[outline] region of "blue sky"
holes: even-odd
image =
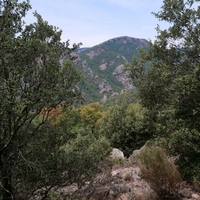
[[[138,38],[142,38],[154,40],[156,35],[155,27],[161,23],[150,13],[159,11],[162,5],[162,0],[29,0],[32,6],[32,10],[28,14],[26,19],[27,23],[36,21],[32,14],[35,11],[42,15],[44,20],[49,22],[49,24],[58,27],[63,31],[62,36],[62,41],[70,40],[70,44],[82,42],[83,43],[82,47],[91,47],[113,38],[121,36],[128,36]]]

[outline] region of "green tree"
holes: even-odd
[[[66,168],[67,173],[66,180],[70,181],[72,183],[76,183],[79,185],[85,184],[86,181],[90,180],[90,178],[94,176],[97,172],[101,172],[99,167],[102,162],[109,154],[111,150],[109,142],[105,137],[97,137],[96,138],[94,134],[86,134],[84,135],[78,134],[77,137],[61,147],[61,151],[63,152],[63,157]]]
[[[103,118],[98,125],[99,132],[103,135],[105,135],[110,141],[112,146],[120,149],[124,152],[126,156],[128,156],[134,151],[132,150],[138,149],[142,146],[144,145],[147,140],[151,139],[152,135],[150,133],[149,135],[148,127],[148,123],[146,120],[145,115],[146,111],[139,103],[135,103],[135,104],[126,105],[128,104],[112,106]]]
[[[117,104],[120,105],[121,103],[122,102],[126,104],[129,104],[137,102],[138,97],[137,96],[137,90],[135,89],[133,90],[126,91],[120,94],[115,95],[108,98],[104,104],[103,102],[103,107],[106,109],[108,109],[113,106]]]
[[[111,150],[109,142],[105,137],[99,136],[96,134],[92,134],[90,130],[81,122],[78,109],[66,106],[61,113],[62,117],[58,116],[59,120],[53,121],[50,119],[49,123],[45,125],[37,136],[37,140],[34,139],[29,142],[28,146],[29,154],[29,158],[34,158],[33,166],[29,164],[30,169],[26,171],[26,176],[22,173],[18,174],[18,179],[22,180],[18,183],[18,187],[23,192],[22,199],[26,199],[23,197],[30,197],[30,191],[35,191],[33,198],[37,196],[48,199],[51,193],[54,192],[57,194],[62,195],[57,189],[72,184],[77,183],[79,189],[98,172],[100,171],[100,167]],[[27,167],[23,162],[20,167],[21,170]]]
[[[51,175],[48,170],[48,174],[44,169],[51,169],[47,166],[51,157],[56,162],[56,156],[52,156],[55,149],[52,147],[48,154],[41,154],[47,146],[47,142],[43,140],[49,136],[51,132],[46,125],[51,109],[56,108],[63,100],[68,104],[74,103],[79,97],[79,92],[76,86],[79,76],[72,63],[72,59],[71,52],[77,48],[76,44],[71,50],[68,42],[61,42],[61,31],[57,28],[48,24],[38,13],[34,14],[37,19],[36,23],[25,26],[23,20],[27,12],[31,7],[28,0],[20,3],[16,0],[5,1],[1,0],[0,3],[0,67],[0,198],[7,200],[11,199],[15,199],[18,193],[23,193],[22,189],[23,180],[30,178],[30,174],[40,177],[47,177]],[[35,151],[36,149],[41,150],[40,154]],[[47,112],[42,111],[46,108]],[[46,145],[42,146],[44,141]],[[31,189],[35,190],[36,186]],[[44,155],[48,157],[41,157]]]
[[[59,120],[55,121],[58,123],[53,123],[53,127],[49,130],[56,134],[51,134],[54,138],[53,140],[47,139],[42,139],[52,145],[44,149],[51,153],[52,146],[56,146],[60,149],[52,155],[60,159],[60,164],[53,168],[53,170],[58,170],[64,172],[60,178],[59,176],[59,180],[54,178],[53,181],[56,180],[56,186],[63,185],[68,185],[76,182],[78,186],[81,187],[97,173],[101,170],[101,164],[105,164],[106,159],[111,150],[109,141],[103,136],[97,134],[93,126],[100,116],[98,112],[103,110],[99,109],[95,110],[92,109],[92,113],[87,113],[88,109],[93,108],[92,104],[87,105],[77,108],[68,105],[63,107],[62,117],[58,116]],[[81,114],[82,108],[87,110],[82,116]],[[100,108],[102,107],[94,102],[95,107]],[[83,116],[85,116],[87,120],[83,121]],[[93,121],[91,115],[90,114],[97,120]],[[95,116],[99,116],[96,119]],[[56,162],[50,162],[55,164]]]
[[[94,129],[99,119],[103,117],[105,115],[105,111],[103,109],[102,105],[98,103],[94,102],[95,103],[91,103],[80,107],[79,109],[81,120],[84,124],[87,127],[91,128],[92,131],[94,131]]]
[[[199,156],[200,156],[198,147],[192,148],[192,151],[187,151],[187,137],[179,135],[186,132],[181,130],[187,128],[187,133],[191,133],[193,142],[199,146],[200,142],[198,135],[200,131],[199,116],[200,118],[200,98],[199,94],[200,90],[199,84],[200,56],[200,39],[200,26],[199,22],[200,18],[200,8],[198,0],[163,0],[162,11],[153,14],[161,21],[169,22],[169,28],[162,30],[157,26],[157,39],[153,42],[149,42],[149,47],[147,51],[140,51],[140,59],[134,58],[132,62],[128,67],[133,81],[139,87],[139,95],[141,99],[142,105],[149,109],[149,115],[154,123],[155,125],[154,133],[158,136],[170,138],[171,144],[170,148],[174,154],[177,145],[179,148],[180,162],[185,164],[181,165],[182,169],[191,166],[190,171],[194,170],[194,166]],[[196,158],[191,160],[189,158],[195,158],[191,155],[195,152]],[[182,138],[183,142],[180,143],[178,138]],[[191,175],[192,173],[186,173]]]

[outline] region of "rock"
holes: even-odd
[[[130,157],[128,159],[129,163],[132,165],[137,163],[137,157],[139,154],[140,150],[134,150]]]
[[[102,94],[106,92],[111,92],[112,94],[113,90],[111,86],[108,82],[108,80],[107,82],[104,78],[99,84],[99,93]]]
[[[194,194],[191,195],[193,199],[198,200],[200,200],[200,196],[197,194],[192,193]]]
[[[96,200],[102,199],[103,200],[108,198],[110,190],[111,189],[110,186],[106,185],[104,186],[103,186],[96,188],[93,194],[92,193],[92,198],[88,198],[91,199],[95,200],[98,199]]]
[[[85,54],[91,59],[92,59],[96,56],[97,56],[106,50],[103,50],[105,49],[99,48],[95,51],[93,51],[93,50]]]
[[[132,165],[137,163],[137,157],[143,149],[147,147],[148,144],[146,142],[146,144],[142,146],[139,150],[134,150],[130,157],[128,159],[129,163]]]
[[[123,184],[117,184],[115,185],[114,186],[114,191],[117,193],[126,193],[131,191],[131,190],[127,185]]]
[[[113,149],[110,155],[111,158],[119,158],[124,159],[125,157],[124,158],[124,153],[118,149],[117,148],[113,148]]]
[[[59,191],[63,194],[67,195],[71,195],[78,190],[78,185],[74,183],[75,184],[72,184],[68,186],[62,187],[64,188],[59,188]]]
[[[191,193],[190,189],[186,188],[184,188],[180,190],[179,193],[182,197],[188,198],[191,197]]]
[[[101,64],[99,67],[100,70],[106,70],[107,68],[107,63],[103,63],[105,64]]]
[[[122,74],[124,69],[124,65],[122,64],[118,66],[117,66],[112,73],[113,76],[114,74],[114,76]]]
[[[137,163],[133,164],[130,163],[130,158],[128,159],[124,158],[123,152],[116,148],[114,148],[111,153],[109,158],[111,159],[115,158],[119,159],[123,159],[123,164],[115,164],[103,169],[103,171],[96,175],[93,180],[89,181],[85,184],[84,188],[79,190],[76,184],[62,188],[59,191],[63,194],[68,195],[73,194],[75,191],[77,196],[80,192],[80,194],[88,199],[93,200],[134,200],[132,199],[139,200],[153,200],[157,199],[156,191],[153,191],[149,184],[140,176],[140,169]],[[177,191],[181,198],[181,200],[200,200],[200,194],[196,191],[189,185],[185,182],[183,182],[177,187]],[[147,144],[138,150],[133,151],[132,158],[137,157],[140,151],[149,145]]]
[[[100,102],[103,103],[105,103],[107,99],[107,95],[105,93],[104,95]]]
[[[112,170],[111,174],[113,175],[111,176],[115,176],[120,174],[121,173],[121,169],[116,169],[118,170]],[[123,177],[121,176],[120,176],[121,178]]]
[[[134,86],[132,84],[131,79],[128,78],[126,73],[124,71],[124,65],[122,64],[118,66],[117,66],[112,73],[112,75],[116,77],[118,81],[120,81],[124,86],[124,90],[130,90],[134,88]]]

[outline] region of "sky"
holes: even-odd
[[[36,11],[51,25],[58,27],[62,30],[62,41],[70,40],[70,44],[80,43],[84,44],[80,47],[91,47],[113,38],[123,36],[127,36],[137,38],[149,39],[154,40],[156,35],[156,30],[157,24],[161,24],[151,12],[157,12],[161,10],[162,0],[29,0],[33,9],[29,11],[25,21],[29,24],[37,20],[33,17],[33,12]]]

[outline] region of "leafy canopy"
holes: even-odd
[[[196,176],[196,171],[199,171],[198,162],[199,152],[199,148],[191,148],[189,152],[187,143],[190,141],[194,144],[200,144],[199,136],[200,128],[199,119],[200,121],[200,81],[199,77],[200,71],[200,23],[200,11],[199,0],[164,0],[160,12],[153,14],[161,21],[169,22],[169,28],[162,30],[157,26],[157,39],[153,42],[149,42],[149,46],[147,51],[140,51],[140,58],[133,58],[132,62],[128,67],[132,80],[138,87],[142,105],[148,108],[150,118],[154,124],[154,134],[159,137],[165,137],[169,141],[168,146],[171,152],[181,155],[179,165],[183,176],[192,179]],[[191,135],[192,141],[187,139],[186,134]],[[177,145],[179,149],[177,153]],[[196,155],[195,160],[193,155]]]
[[[47,155],[45,151],[47,147],[44,139],[53,132],[49,130],[48,119],[52,109],[57,107],[63,101],[67,104],[73,104],[78,100],[80,95],[78,87],[76,86],[79,79],[79,74],[74,68],[71,54],[78,46],[74,44],[73,48],[69,48],[69,42],[61,42],[61,31],[57,28],[48,24],[38,13],[34,13],[37,22],[26,26],[23,20],[27,12],[31,7],[28,0],[20,2],[17,0],[1,0],[0,3],[0,67],[0,182],[0,198],[5,199],[10,199],[17,198],[17,195],[26,195],[22,198],[28,198],[28,195],[43,184],[38,179],[46,177],[53,183],[52,178],[59,174],[60,170],[55,170],[58,163],[56,163],[56,150],[53,144]],[[37,184],[33,185],[31,183],[33,174]],[[45,107],[48,112],[42,112]],[[55,166],[54,170],[49,166]],[[41,150],[39,155],[37,149]],[[49,184],[47,180],[44,184]],[[40,120],[37,119],[40,115]]]

